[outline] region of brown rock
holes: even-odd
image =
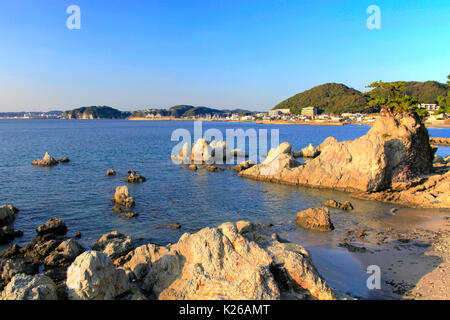
[[[328,208],[324,207],[317,208],[311,208],[298,212],[296,221],[298,225],[304,228],[323,231],[329,231],[334,230],[334,226],[330,220],[329,212]]]
[[[206,168],[207,171],[212,172],[217,172],[224,171],[224,169],[217,167],[213,165],[208,165]]]
[[[133,198],[133,197],[130,196],[127,186],[120,186],[116,188],[116,189],[114,197],[113,196],[112,201],[116,204],[125,208],[131,208],[135,206],[135,202]]]
[[[36,230],[37,234],[41,236],[46,234],[65,235],[67,232],[67,227],[64,221],[61,220],[55,217],[56,218],[52,218],[49,220],[44,224],[39,226]]]
[[[128,171],[129,175],[125,180],[125,182],[132,183],[141,183],[146,181],[146,178],[143,176],[137,174],[135,173],[137,172],[129,170],[131,171]]]
[[[116,175],[116,171],[113,169],[111,168],[107,170],[106,175],[107,176],[114,176]]]

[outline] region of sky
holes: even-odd
[[[374,81],[420,81],[435,80],[443,83],[450,72],[450,2],[446,0],[400,0],[392,1],[370,0],[315,1],[311,0],[131,0],[0,0],[0,111],[35,111],[66,110],[81,106],[106,105],[123,110],[134,110],[150,108],[164,108],[179,104],[185,104],[218,108],[243,108],[251,110],[268,110],[283,100],[297,93],[327,82],[343,83],[358,90],[368,90],[364,87]],[[81,29],[67,29],[66,22],[70,15],[66,11],[69,5],[78,5],[81,13]],[[368,29],[366,21],[371,15],[366,10],[371,4],[380,7],[381,29]]]

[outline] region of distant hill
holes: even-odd
[[[132,113],[128,112],[123,112],[113,108],[106,106],[91,106],[89,107],[83,107],[68,111],[63,113],[63,117],[70,119],[123,119],[128,117]]]
[[[313,88],[297,94],[283,101],[274,107],[274,109],[285,109],[289,108],[294,114],[301,114],[301,109],[305,107],[314,106],[318,108],[319,112],[334,114],[340,114],[344,112],[360,112],[366,109],[367,97],[359,91],[348,87],[346,85],[337,83],[327,83]]]
[[[302,108],[312,106],[317,107],[320,113],[339,114],[346,112],[377,112],[378,110],[367,108],[367,95],[357,90],[338,83],[327,83],[313,88],[297,94],[283,101],[272,109],[282,109],[289,108],[294,114],[300,114]],[[437,96],[446,96],[448,89],[448,85],[434,81],[419,82],[411,81],[406,84],[405,93],[417,99],[419,103],[437,103]]]

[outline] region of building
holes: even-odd
[[[272,110],[269,110],[269,116],[277,116],[281,114],[289,114],[291,113],[290,109],[276,109]]]
[[[426,109],[428,111],[434,111],[432,112],[439,110],[440,108],[440,106],[436,104],[426,104],[422,103],[424,104],[419,104],[418,108],[422,109]]]
[[[302,108],[301,115],[304,116],[309,116],[313,117],[317,115],[317,108],[315,107],[305,107],[307,108]]]

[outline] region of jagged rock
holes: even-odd
[[[255,165],[255,162],[251,160],[246,160],[230,168],[230,170],[238,172],[245,170]]]
[[[111,200],[116,204],[125,208],[131,208],[135,206],[135,202],[133,198],[133,197],[130,196],[127,186],[120,186],[116,188],[114,196]]]
[[[72,239],[67,239],[69,240],[64,241],[44,259],[44,263],[46,266],[57,267],[66,267],[70,265],[75,259],[80,254],[85,251],[83,247],[76,242],[76,241]]]
[[[33,239],[29,244],[24,247],[20,249],[20,254],[26,259],[34,262],[39,264],[44,263],[44,259],[54,250],[63,242],[63,241],[54,239],[55,235],[53,234],[46,234],[43,236],[39,236]]]
[[[311,208],[298,212],[296,220],[296,224],[304,228],[322,231],[330,231],[335,228],[330,220],[329,212],[328,208],[324,207],[320,207],[318,208]]]
[[[134,247],[130,237],[126,236],[122,234],[117,231],[113,231],[103,235],[95,244],[93,248],[94,250],[101,251],[105,254],[111,259],[113,260],[125,255],[129,252],[134,249]]]
[[[343,203],[341,203],[335,200],[327,200],[324,204],[324,206],[329,207],[345,210],[352,210],[354,209],[352,204],[348,201],[346,201]]]
[[[16,274],[11,280],[5,288],[1,295],[2,300],[57,300],[57,288],[55,284],[49,277],[40,274],[34,275]]]
[[[208,165],[206,168],[207,171],[212,172],[217,172],[224,171],[224,169],[217,167],[213,165]]]
[[[113,169],[111,168],[107,170],[106,175],[107,176],[114,176],[116,175],[116,171]]]
[[[32,165],[39,166],[53,166],[57,164],[58,163],[47,151],[42,159],[38,159],[32,162]]]
[[[263,162],[239,173],[239,176],[268,181],[317,187],[338,189],[348,191],[358,191],[373,192],[389,188],[394,182],[407,181],[419,176],[432,172],[433,151],[430,145],[427,130],[415,113],[402,113],[394,116],[387,114],[380,115],[367,134],[360,138],[350,141],[339,142],[333,138],[328,138],[318,148],[321,154],[304,165],[293,166],[288,164],[289,158],[287,157],[283,160],[286,165],[276,165],[274,170],[267,170],[267,159]],[[268,153],[279,154],[278,149],[273,149]]]
[[[127,276],[123,270],[114,268],[112,261],[104,253],[96,251],[87,251],[77,257],[67,271],[67,278],[66,283],[69,300],[111,300],[128,291],[130,286]]]
[[[320,276],[315,268],[307,251],[299,245],[288,243],[280,243],[277,236],[264,233],[262,229],[247,222],[238,222],[237,224],[225,223],[217,228],[205,228],[194,234],[184,234],[176,244],[164,247],[151,244],[139,247],[127,255],[122,268],[130,269],[136,277],[137,282],[144,291],[153,293],[154,298],[163,299],[278,299],[282,297],[300,298],[335,299],[335,293]]]
[[[18,211],[18,209],[17,209],[11,205],[4,205],[0,206],[0,227],[3,226],[7,225],[13,222],[15,217],[15,215]]]
[[[67,232],[67,227],[64,221],[61,220],[55,217],[49,220],[44,224],[39,226],[36,230],[37,234],[41,236],[46,234],[65,235]]]
[[[38,273],[38,265],[30,262],[28,262],[23,259],[7,259],[0,262],[0,291],[3,286],[10,282],[11,279],[17,274],[23,274],[32,275]]]
[[[135,173],[137,172],[129,170],[131,171],[128,171],[129,175],[125,180],[125,182],[130,183],[141,183],[146,181],[146,178],[143,176],[137,174]]]
[[[297,152],[293,152],[294,157],[314,158],[321,153],[320,152],[320,151],[311,144],[308,145],[308,146],[304,148]]]

